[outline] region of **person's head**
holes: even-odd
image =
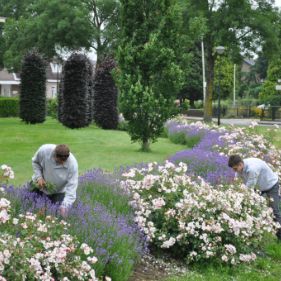
[[[244,163],[242,159],[239,155],[231,155],[229,158],[228,162],[228,166],[232,168],[235,172],[242,172],[242,171],[244,167]]]
[[[70,151],[68,146],[64,144],[60,144],[56,146],[55,151],[55,159],[58,163],[63,164],[68,158],[70,154]]]

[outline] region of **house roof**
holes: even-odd
[[[251,66],[254,66],[255,64],[255,60],[250,58],[243,58],[243,61],[247,64]]]
[[[15,77],[14,77],[13,73],[9,73],[6,69],[1,69],[0,72],[0,81],[15,81]]]

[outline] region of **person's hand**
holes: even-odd
[[[67,216],[67,209],[68,208],[64,207],[61,206],[59,210],[60,211],[60,215],[64,218],[68,217]]]
[[[46,184],[45,180],[43,178],[39,178],[37,181],[37,183],[39,187],[40,190],[44,188]]]

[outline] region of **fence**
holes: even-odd
[[[244,106],[228,107],[222,106],[221,109],[221,117],[224,118],[258,118],[261,120],[270,120],[281,121],[281,107],[279,106],[271,106],[264,109],[258,108],[255,106]],[[186,112],[188,116],[201,117],[203,116],[203,109],[190,109]],[[217,106],[213,106],[213,117],[217,117],[218,113],[218,110]]]

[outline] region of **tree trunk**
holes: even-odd
[[[190,108],[195,108],[195,100],[191,99],[190,100]]]
[[[150,151],[149,145],[150,145],[148,140],[143,140],[142,144],[141,151],[147,152]]]
[[[207,63],[208,63],[207,68],[207,85],[206,98],[204,108],[204,121],[207,122],[211,122],[212,120],[212,100],[213,92],[214,74],[214,57],[211,55],[213,54],[208,54]]]

